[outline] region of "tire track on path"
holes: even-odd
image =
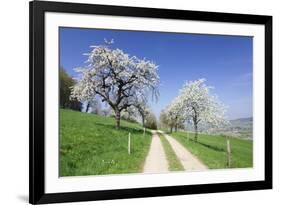
[[[181,163],[184,167],[186,171],[201,171],[206,170],[209,168],[204,164],[194,155],[189,151],[181,144],[175,139],[172,137],[160,131],[159,132],[163,133],[164,137],[167,139],[174,151]]]
[[[160,139],[156,131],[152,131],[152,139],[150,147],[149,152],[146,158],[145,163],[143,170],[143,173],[165,173],[169,172],[168,168],[168,164],[164,150]]]

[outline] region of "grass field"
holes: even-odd
[[[115,120],[112,118],[68,110],[60,109],[60,176],[73,176],[96,175],[110,174],[133,173],[141,172],[144,164],[145,158],[148,152],[151,141],[151,133],[147,131],[144,137],[142,128],[139,124],[121,121],[121,127],[119,130],[115,129]],[[131,132],[131,155],[128,154],[128,133]]]
[[[158,132],[158,134],[160,138],[166,155],[168,162],[169,167],[169,171],[183,171],[184,169],[183,165],[180,162],[176,155],[167,139],[162,134]]]
[[[226,138],[222,136],[211,135],[203,134],[199,134],[197,143],[188,138],[193,139],[194,135],[193,133],[188,133],[188,137],[186,132],[178,132],[170,134],[181,143],[191,152],[195,155],[204,163],[211,169],[223,168],[227,168],[226,157],[227,159],[226,150]],[[253,145],[251,140],[247,140],[235,138],[230,138],[230,142],[232,151],[232,161],[231,168],[245,168],[253,166]]]

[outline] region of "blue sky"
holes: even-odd
[[[169,104],[174,97],[178,95],[178,91],[187,80],[196,80],[200,78],[208,79],[206,84],[215,87],[212,91],[219,97],[220,101],[228,107],[227,115],[229,119],[248,117],[252,117],[252,75],[253,65],[252,48],[253,46],[252,37],[240,36],[207,35],[174,33],[131,31],[108,30],[69,28],[60,28],[60,64],[72,77],[77,76],[73,68],[84,66],[87,56],[82,55],[90,50],[89,45],[99,45],[104,42],[103,38],[110,39],[114,39],[113,47],[122,49],[125,52],[140,58],[145,58],[154,62],[159,66],[159,74],[161,82],[159,89],[160,91],[160,97],[157,103],[151,101],[151,107],[157,116],[164,107]]]

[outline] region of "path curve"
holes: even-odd
[[[152,131],[152,139],[150,147],[149,152],[146,158],[145,163],[143,170],[144,173],[165,173],[169,171],[168,168],[168,164],[164,150],[160,139],[156,131]]]
[[[165,137],[168,141],[172,147],[176,155],[180,161],[186,171],[198,171],[207,170],[208,168],[207,166],[203,164],[200,160],[189,151],[181,144],[175,139],[172,137],[160,131]]]

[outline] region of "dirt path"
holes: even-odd
[[[186,171],[189,171],[194,170],[199,171],[208,169],[209,168],[205,165],[195,156],[176,140],[172,137],[162,132],[166,138],[169,142],[178,158],[184,167]]]
[[[157,131],[152,131],[152,141],[151,143],[149,152],[146,158],[146,159],[143,171],[145,173],[163,173],[168,172],[168,164],[163,147],[160,139],[156,132]]]

